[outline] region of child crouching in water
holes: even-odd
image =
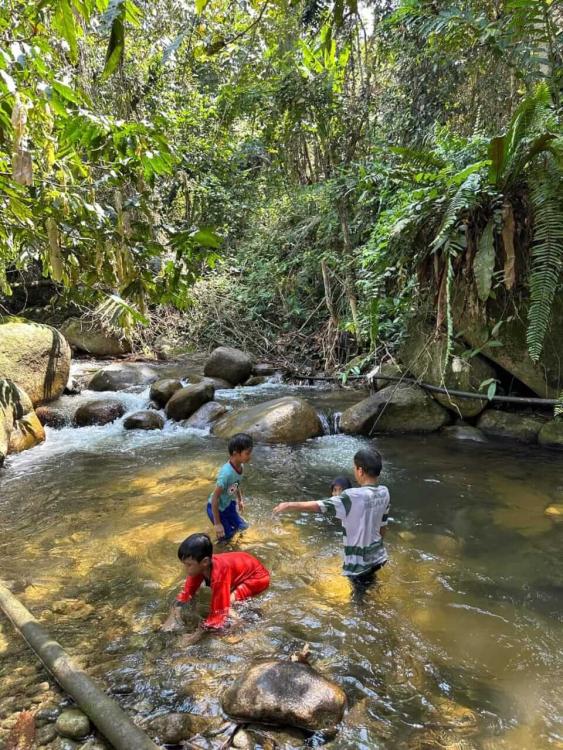
[[[388,488],[378,484],[382,466],[381,456],[376,450],[362,449],[354,455],[354,475],[359,487],[345,489],[329,499],[320,501],[283,502],[274,507],[274,513],[282,513],[290,511],[323,512],[328,516],[337,518],[342,524],[344,536],[344,555],[343,574],[350,578],[351,583],[364,587],[373,581],[375,574],[387,561],[388,557],[383,541],[388,519],[390,500]],[[341,487],[345,478],[338,477],[332,484]]]
[[[231,608],[233,604],[257,595],[269,587],[270,573],[256,558],[246,552],[230,552],[214,555],[212,542],[207,534],[197,533],[191,535],[182,542],[178,550],[178,556],[185,568],[187,576],[184,586],[170,610],[169,616],[160,628],[165,631],[177,630],[182,627],[181,608],[193,598],[203,582],[211,588],[211,604],[210,613],[200,626],[205,630],[218,631],[226,626],[229,616],[238,617]],[[185,645],[198,639],[202,631],[197,632],[184,641]]]

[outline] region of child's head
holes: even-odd
[[[336,496],[342,494],[342,492],[352,487],[352,482],[348,477],[344,476],[339,476],[332,480],[330,487],[332,496]]]
[[[201,533],[195,533],[186,538],[180,545],[178,549],[178,556],[180,560],[184,565],[186,569],[187,575],[197,575],[204,574],[209,571],[213,552],[213,546],[210,538],[207,534]]]
[[[245,433],[236,433],[230,440],[228,444],[228,452],[231,457],[235,457],[242,463],[249,462],[253,448],[253,438],[249,435]]]
[[[354,462],[354,474],[359,484],[366,484],[370,479],[378,480],[382,467],[382,458],[378,451],[374,449],[362,449],[355,453],[353,460]]]

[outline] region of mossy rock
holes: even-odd
[[[516,440],[520,442],[533,443],[537,442],[539,433],[545,423],[541,418],[498,410],[490,409],[483,413],[478,422],[478,428],[487,435],[502,438]]]
[[[118,336],[103,330],[94,323],[71,317],[62,324],[61,331],[73,349],[98,357],[111,357],[123,355],[131,351],[131,343],[127,338]]]
[[[563,419],[555,419],[557,420],[552,420],[543,425],[538,434],[538,442],[543,446],[563,449]]]
[[[31,400],[27,394],[13,382],[5,379],[0,379],[0,466],[8,453],[17,453],[37,445],[45,439],[45,434],[43,426],[40,422],[33,408]]]

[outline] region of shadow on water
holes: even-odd
[[[157,435],[125,434],[118,426],[51,432],[45,446],[10,460],[4,474],[0,506],[5,530],[0,541],[0,563],[4,577],[19,581],[22,599],[69,651],[82,657],[89,671],[102,680],[127,709],[147,718],[172,709],[219,717],[221,690],[254,659],[287,655],[308,641],[316,667],[342,684],[350,700],[350,710],[332,747],[476,750],[552,750],[560,742],[563,701],[560,691],[562,616],[560,565],[562,527],[544,515],[544,510],[563,490],[563,478],[552,454],[491,446],[459,446],[437,437],[376,439],[385,461],[382,482],[390,487],[393,522],[387,539],[391,559],[360,606],[352,600],[349,584],[340,574],[341,540],[337,524],[315,516],[274,517],[270,510],[279,501],[326,496],[332,477],[350,470],[353,453],[368,440],[330,434],[297,447],[257,445],[247,472],[248,518],[252,526],[230,547],[253,552],[272,572],[271,589],[242,609],[246,627],[181,650],[175,635],[155,632],[183,578],[175,549],[186,534],[208,528],[204,508],[219,465],[225,460],[225,443],[201,433],[173,430]],[[209,591],[204,590],[190,621],[193,626],[208,607]],[[8,674],[15,657],[7,648],[0,670]],[[0,645],[10,629],[2,627]]]

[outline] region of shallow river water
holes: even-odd
[[[386,539],[391,560],[362,604],[354,602],[340,570],[341,536],[336,523],[309,515],[274,517],[270,509],[281,500],[323,498],[332,477],[350,470],[353,453],[369,440],[330,434],[295,447],[258,445],[246,470],[247,518],[252,525],[230,548],[251,551],[273,572],[270,590],[247,605],[244,628],[181,650],[174,635],[155,632],[183,579],[176,546],[188,533],[211,529],[203,509],[217,471],[226,458],[225,443],[205,433],[167,425],[163,432],[125,432],[119,421],[110,426],[50,431],[44,445],[9,459],[1,476],[0,576],[15,581],[22,600],[71,653],[77,655],[129,711],[149,717],[175,709],[205,716],[220,716],[220,691],[255,658],[286,655],[309,642],[315,667],[339,683],[348,694],[350,710],[330,748],[428,750],[545,750],[563,747],[563,569],[561,563],[563,525],[544,515],[545,507],[563,499],[562,454],[502,444],[455,442],[442,436],[379,438],[373,441],[384,457],[382,481],[391,490],[392,522]],[[27,657],[6,620],[0,619],[0,679],[10,674],[17,661]],[[336,394],[293,388],[327,414],[361,398],[361,393]],[[244,399],[274,398],[292,389],[279,384],[247,389]],[[146,399],[146,394],[120,394],[134,410]],[[92,394],[62,400],[68,410]],[[203,615],[210,596],[204,591],[197,611]],[[232,402],[234,392],[220,391],[218,397]]]

